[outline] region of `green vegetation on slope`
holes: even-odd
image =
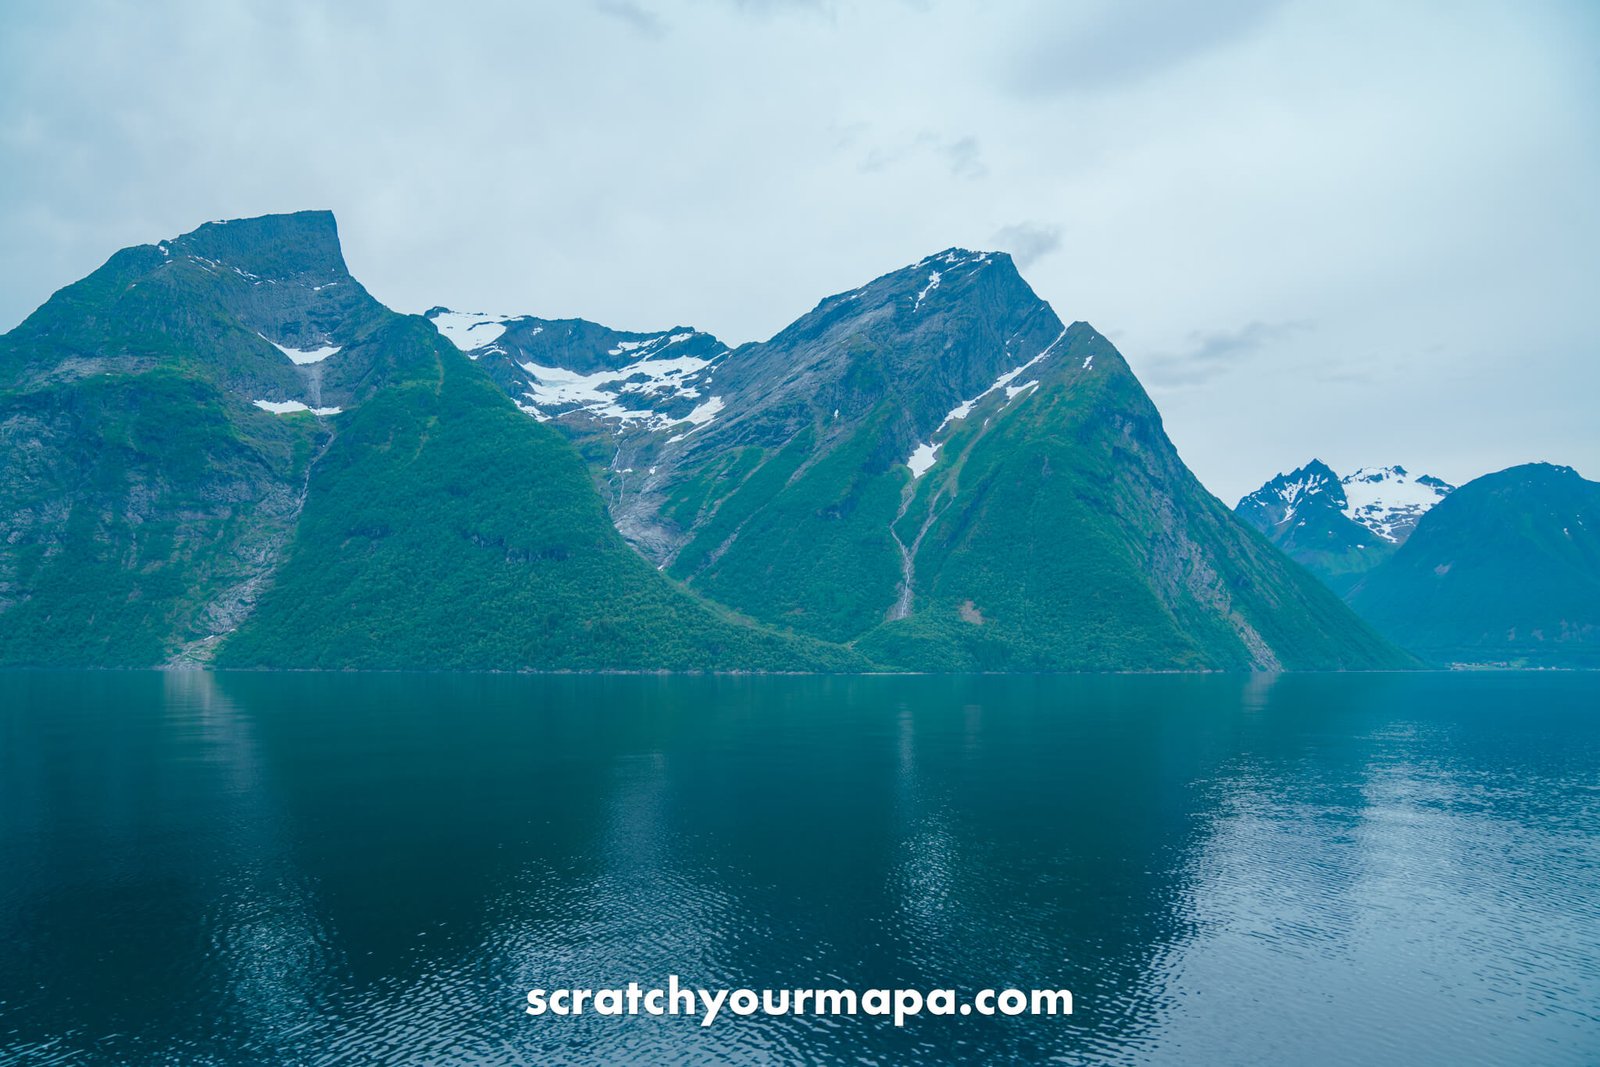
[[[121,666],[210,661],[241,667],[638,670],[856,670],[878,665],[939,671],[1384,666],[1402,661],[1322,588],[1240,527],[1178,461],[1147,398],[1112,347],[1082,324],[1066,331],[1003,257],[951,251],[824,303],[770,344],[747,347],[717,366],[718,387],[737,403],[681,445],[693,459],[636,499],[618,491],[619,521],[672,560],[669,579],[621,540],[574,446],[518,410],[485,368],[461,355],[424,322],[382,308],[346,273],[331,215],[310,212],[207,226],[167,243],[124,250],[0,341],[0,663]],[[1000,389],[939,434],[940,462],[914,482],[904,460],[950,407],[1071,335],[1018,391]],[[252,400],[344,409],[324,418],[259,411]],[[613,427],[591,427],[579,447],[616,449]],[[903,599],[903,552],[912,555],[910,599]]]
[[[1012,400],[997,393],[958,424],[941,448],[940,462],[924,475],[897,531],[902,542],[916,546],[913,612],[907,618],[886,622],[857,645],[875,659],[923,669],[1048,670],[1335,668],[1401,666],[1410,662],[1347,611],[1331,593],[1241,525],[1189,474],[1166,439],[1153,406],[1110,344],[1087,327],[1076,326],[1038,389]]]
[[[307,502],[288,558],[251,618],[219,653],[218,664],[276,667],[492,669],[853,669],[864,662],[844,650],[788,639],[715,610],[677,589],[630,549],[611,526],[579,456],[558,434],[526,417],[467,359],[448,347],[418,318],[392,325],[383,343],[408,372],[340,419],[337,436],[313,472]]]
[[[310,417],[280,419],[225,397],[211,384],[170,368],[140,374],[99,376],[0,396],[0,504],[10,531],[0,564],[0,664],[115,667],[157,665],[230,625],[233,611],[289,532],[317,429]]]
[[[894,598],[899,572],[899,556],[887,534],[898,505],[898,481],[875,455],[883,420],[880,416],[836,447],[818,453],[814,431],[804,431],[746,479],[721,505],[674,562],[673,573],[689,579],[708,596],[736,606],[765,621],[831,641],[847,641],[874,625]]]

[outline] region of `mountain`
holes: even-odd
[[[432,310],[429,318],[535,418],[564,430],[588,458],[618,528],[638,550],[692,589],[770,625],[859,650],[881,664],[930,670],[1207,669],[1378,667],[1408,663],[1316,582],[1251,533],[1197,482],[1175,452],[1147,395],[1114,347],[1085,323],[1065,324],[1032,292],[1005,254],[950,249],[824,301],[769,341],[730,348],[687,326],[650,334],[622,334],[589,323]]]
[[[1529,463],[1467,482],[1424,515],[1391,560],[1365,577],[1351,592],[1349,603],[1384,633],[1431,661],[1441,663],[1600,667],[1600,483],[1585,480],[1569,467]]]
[[[1207,494],[1178,458],[1149,399],[1115,348],[1085,323],[1063,324],[1001,254],[951,249],[824,301],[769,341],[732,348],[691,327],[632,334],[581,321],[432,311],[405,317],[379,304],[348,274],[331,214],[310,212],[207,225],[183,237],[117,252],[99,271],[57,293],[0,344],[0,665],[506,669],[1091,670],[1384,667],[1410,662]]]
[[[62,290],[0,342],[0,665],[145,666],[189,662],[281,667],[628,669],[859,669],[866,661],[849,651],[779,634],[680,590],[629,548],[609,523],[582,461],[563,437],[520,412],[502,389],[419,317],[397,315],[374,300],[347,272],[331,214],[309,212],[208,225],[172,241],[122,250],[88,278]]]
[[[345,271],[327,214],[305,213],[224,225],[209,224],[176,240],[122,250],[86,279],[67,287],[0,341],[0,663],[112,666],[148,665],[202,651],[248,614],[266,576],[290,539],[302,505],[308,469],[328,439],[328,417],[351,400],[374,361],[372,335],[387,314]]]
[[[1239,501],[1234,512],[1281,550],[1315,574],[1342,596],[1368,571],[1389,559],[1408,537],[1422,514],[1455,489],[1450,484],[1430,476],[1413,477],[1402,467],[1361,468],[1343,479],[1320,460],[1276,477]]]

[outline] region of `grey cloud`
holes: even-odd
[[[1189,0],[1147,0],[1141,3],[1105,2],[1089,5],[1045,5],[1035,11],[1034,30],[1023,44],[1006,56],[1005,79],[1014,90],[1029,95],[1092,91],[1145,80],[1252,33],[1283,0],[1214,0],[1208,3],[1194,3]]]
[[[1059,249],[1062,243],[1061,227],[1024,221],[1002,227],[990,238],[990,244],[997,249],[1009,252],[1019,269],[1024,269],[1043,257]]]
[[[1155,387],[1177,388],[1203,384],[1236,367],[1270,347],[1311,329],[1310,323],[1302,321],[1270,322],[1252,321],[1234,330],[1196,331],[1189,333],[1188,346],[1176,351],[1152,354],[1147,361],[1148,376]]]
[[[948,138],[927,130],[899,143],[881,144],[870,148],[858,163],[857,168],[861,173],[876,173],[904,163],[915,163],[919,157],[931,156],[942,161],[949,174],[956,177],[972,179],[985,177],[988,173],[977,137],[970,135]]]
[[[939,150],[947,159],[951,173],[959,177],[978,178],[986,176],[988,172],[982,161],[979,144],[977,138],[969,135],[960,138],[948,144],[942,145]]]
[[[599,12],[624,23],[642,36],[653,39],[660,39],[666,35],[667,27],[662,18],[654,12],[631,0],[594,0],[593,7]]]

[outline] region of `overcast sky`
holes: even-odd
[[[404,312],[432,306],[586,317],[631,330],[691,324],[733,342],[766,338],[822,298],[950,245],[1007,249],[1063,319],[1086,319],[1117,343],[1152,393],[1185,460],[1226,501],[1315,455],[1342,471],[1389,462],[1459,481],[1518,462],[1545,458],[1600,476],[1600,4],[1313,2],[1011,3],[596,0],[591,3],[8,3],[0,5],[0,330],[122,247],[175,235],[208,220],[322,206],[336,211],[350,268],[381,300]]]

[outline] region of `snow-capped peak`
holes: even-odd
[[[996,253],[952,247],[941,252],[928,256],[914,264],[908,269],[918,269],[931,267],[936,264],[948,267],[956,267],[967,263],[984,264]]]
[[[1420,517],[1452,491],[1456,487],[1431,476],[1413,476],[1401,466],[1364,467],[1341,480],[1346,502],[1343,511],[1351,519],[1367,527],[1386,540],[1397,543],[1405,539]]]
[[[1251,506],[1277,518],[1272,520],[1275,525],[1286,525],[1295,519],[1301,507],[1316,497],[1331,496],[1335,504],[1342,508],[1343,498],[1337,475],[1321,461],[1313,459],[1303,467],[1287,473],[1281,473],[1239,503],[1241,507]]]

